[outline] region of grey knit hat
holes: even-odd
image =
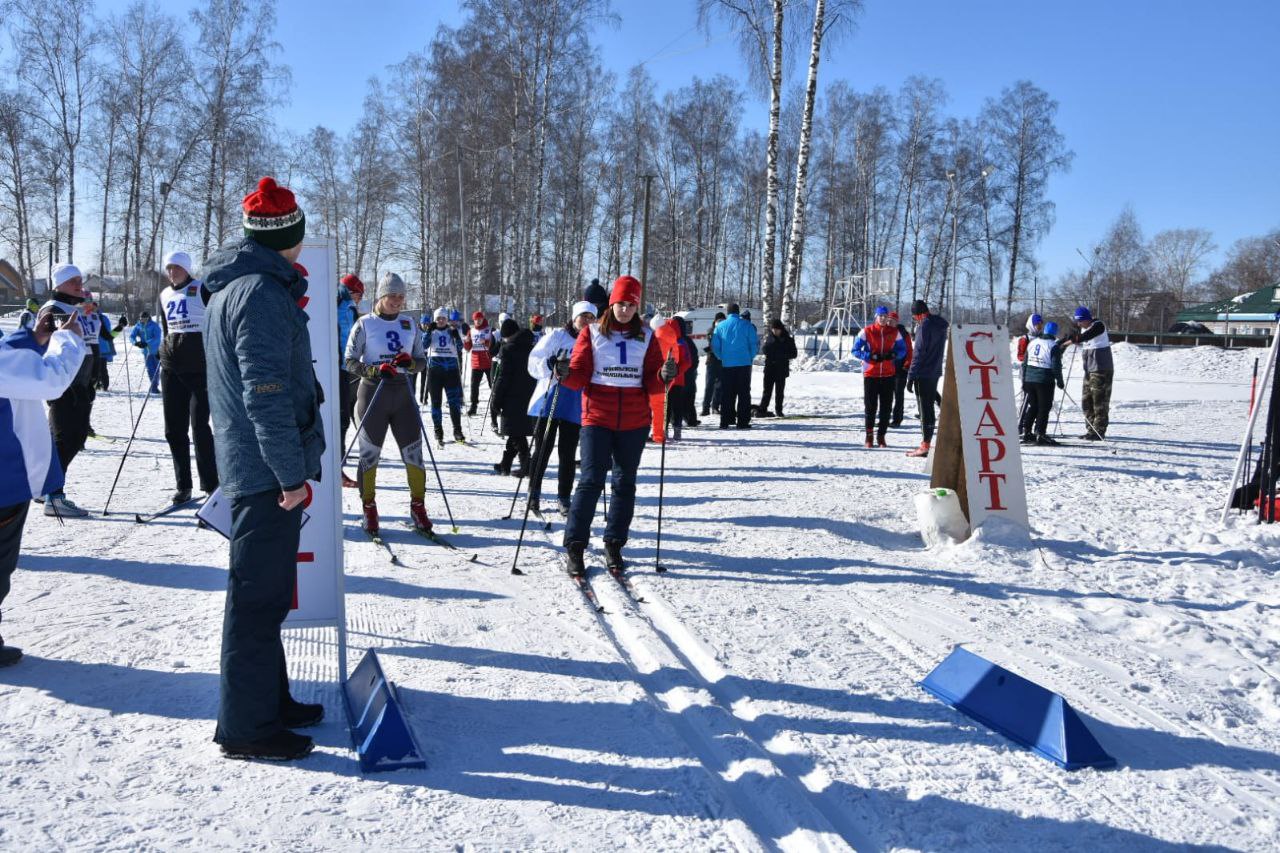
[[[375,298],[380,299],[385,296],[390,295],[406,295],[406,286],[403,280],[399,275],[392,272],[385,272],[380,279],[378,285]]]

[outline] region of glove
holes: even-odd
[[[392,362],[393,365],[407,369],[413,365],[413,358],[409,353],[402,351],[397,353]]]
[[[566,356],[557,359],[553,359],[553,366],[556,376],[562,380],[568,376],[570,372],[570,358]]]
[[[908,378],[906,383],[905,390],[909,393],[916,393],[916,380],[913,378]]]
[[[1056,380],[1056,384],[1059,389],[1065,389],[1065,385],[1063,380],[1059,378]]]
[[[382,363],[377,369],[382,378],[385,379],[398,377],[399,375],[394,364],[390,363]]]
[[[145,349],[146,345],[145,342],[139,341],[135,341],[133,344],[135,347]]]
[[[659,377],[665,383],[670,383],[677,377],[678,371],[678,366],[672,354],[668,356],[659,371]]]

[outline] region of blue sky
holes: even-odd
[[[1056,225],[1038,249],[1043,282],[1082,262],[1074,251],[1095,242],[1125,204],[1132,204],[1147,236],[1169,227],[1206,227],[1213,232],[1221,253],[1235,240],[1280,226],[1280,56],[1273,45],[1280,32],[1280,0],[1131,0],[1047,2],[1040,0],[868,0],[855,28],[824,58],[823,79],[843,78],[860,91],[882,85],[894,90],[912,73],[942,78],[950,97],[948,114],[974,116],[984,100],[1018,79],[1029,79],[1060,101],[1059,126],[1076,156],[1071,172],[1054,180],[1050,192],[1058,207]],[[293,72],[293,95],[280,119],[301,131],[320,123],[344,132],[357,118],[367,80],[427,43],[438,25],[462,20],[455,4],[438,0],[280,0],[277,39]],[[745,70],[733,41],[718,23],[709,36],[697,28],[695,0],[614,0],[621,27],[596,33],[606,66],[620,75],[642,60],[661,88],[677,88],[693,78],[722,72],[742,78]],[[747,122],[764,125],[766,104],[749,100]],[[807,56],[796,56],[789,83],[802,83]],[[120,0],[106,0],[104,11],[124,5]]]

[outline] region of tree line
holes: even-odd
[[[619,23],[607,0],[464,0],[462,24],[439,27],[424,48],[398,60],[370,82],[352,128],[282,128],[275,117],[293,85],[273,37],[277,24],[272,2],[205,0],[184,18],[143,0],[116,14],[98,16],[92,0],[0,0],[7,36],[0,80],[0,250],[28,279],[41,277],[51,257],[123,278],[144,300],[157,285],[162,252],[178,246],[201,258],[239,232],[239,199],[261,174],[273,174],[297,191],[313,232],[336,239],[339,269],[370,281],[387,268],[404,273],[419,305],[477,306],[481,294],[496,295],[524,310],[547,310],[574,300],[586,280],[641,272],[648,185],[647,301],[665,311],[736,300],[791,321],[819,319],[839,284],[873,269],[889,269],[887,302],[903,307],[920,297],[974,319],[1006,321],[1042,295],[1035,249],[1054,221],[1048,181],[1071,166],[1072,154],[1056,124],[1057,102],[1030,81],[1012,81],[971,116],[952,115],[943,81],[913,76],[894,91],[823,78],[821,60],[835,46],[856,51],[854,0],[692,0],[708,30],[727,27],[739,41],[747,74],[736,68],[662,92],[642,64],[618,75],[605,68],[593,32]],[[746,117],[756,98],[769,103],[769,124],[756,128]],[[1082,283],[1068,276],[1053,288],[1064,292]],[[1094,274],[1088,288],[1110,280]]]

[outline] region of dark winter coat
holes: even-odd
[[[537,383],[528,370],[528,359],[537,339],[529,329],[520,329],[513,337],[503,340],[501,348],[502,369],[493,387],[493,407],[500,419],[500,432],[507,437],[532,435],[532,420],[527,413],[530,401]]]
[[[1026,361],[1023,372],[1023,381],[1028,384],[1045,384],[1056,383],[1061,387],[1063,381],[1062,368],[1062,351],[1064,347],[1064,343],[1055,343],[1050,351],[1050,367],[1033,365],[1029,358],[1024,357]],[[1033,340],[1042,339],[1048,341],[1054,341],[1053,336],[1045,334],[1031,336]]]
[[[908,378],[941,379],[949,324],[945,319],[938,315],[928,314],[916,330],[913,356],[907,373]]]
[[[766,378],[786,378],[790,373],[789,362],[797,357],[797,350],[794,338],[786,332],[776,336],[770,331],[766,336],[763,348],[765,359],[764,371]]]
[[[281,254],[246,238],[219,249],[206,263],[204,280],[212,295],[207,306],[204,339],[210,408],[215,429],[215,451],[221,488],[230,499],[267,491],[292,489],[319,477],[325,444],[320,416],[321,390],[315,378],[306,314],[296,302],[306,293],[307,283]]]

